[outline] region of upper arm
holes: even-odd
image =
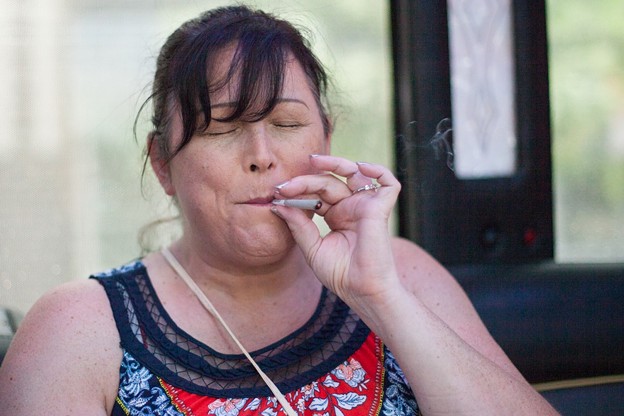
[[[14,415],[49,414],[80,414],[103,415],[108,413],[116,392],[121,355],[119,340],[109,304],[102,287],[94,279],[64,285],[43,296],[32,308],[21,323],[0,369],[0,400],[3,404],[3,409]]]
[[[413,293],[434,313],[460,337],[470,346],[511,374],[522,377],[519,372],[499,346],[491,336],[465,292],[451,274],[426,252],[415,244],[407,240],[397,238],[392,241],[395,259],[401,280],[404,286]]]

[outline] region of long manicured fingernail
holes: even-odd
[[[280,184],[276,185],[275,186],[275,192],[279,193],[280,190],[287,185],[290,181],[287,181]]]

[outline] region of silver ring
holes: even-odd
[[[353,194],[363,191],[366,191],[373,190],[376,192],[379,187],[382,185],[371,183],[356,189],[356,190],[353,191]]]

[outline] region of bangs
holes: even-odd
[[[280,37],[272,33],[250,30],[243,33],[235,43],[236,47],[229,66],[222,74],[217,74],[217,69],[227,53],[228,45],[221,45],[218,50],[213,49],[212,53],[205,52],[194,55],[208,57],[202,62],[197,61],[186,68],[190,76],[178,92],[178,98],[185,128],[184,135],[189,137],[197,131],[206,129],[212,119],[210,96],[232,86],[231,109],[228,114],[215,120],[227,122],[239,119],[251,122],[260,120],[268,115],[275,107],[279,101],[282,91],[285,67],[289,49]],[[195,121],[194,126],[190,125],[191,120]]]
[[[210,97],[228,89],[230,103],[227,112],[219,114],[219,121],[229,122],[238,119],[251,122],[260,120],[268,115],[280,101],[287,63],[292,58],[300,64],[305,73],[318,105],[326,135],[330,133],[332,124],[329,120],[324,101],[327,85],[327,76],[322,66],[311,51],[309,43],[296,28],[287,22],[260,11],[253,11],[243,6],[222,8],[207,12],[185,23],[168,38],[157,60],[157,70],[151,98],[154,102],[154,113],[152,120],[156,132],[166,137],[169,133],[170,121],[175,112],[179,113],[182,123],[182,138],[169,157],[172,157],[188,143],[196,132],[207,128],[212,118]]]
[[[257,121],[263,118],[273,110],[281,97],[286,59],[288,51],[278,37],[272,35],[262,36],[257,33],[249,32],[248,38],[239,40],[238,45],[226,77],[208,88],[211,94],[228,85],[236,86],[232,111],[227,117],[220,119],[222,121],[231,121],[237,119],[242,119],[246,121]],[[206,109],[202,107],[202,110],[206,116]]]

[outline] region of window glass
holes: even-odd
[[[548,19],[553,146],[555,203],[556,259],[563,262],[611,262],[624,260],[624,26],[621,21],[624,14],[624,2],[617,0],[590,2],[583,0],[548,0],[547,5]]]
[[[514,55],[512,27],[512,0],[499,0],[492,4],[480,1],[472,2],[448,0],[448,7],[452,118],[455,161],[454,171],[459,179],[473,179],[511,176],[516,172],[517,150],[516,125]]]
[[[132,127],[138,108],[148,95],[156,57],[165,37],[184,21],[209,8],[237,3],[231,0],[192,2],[169,0],[106,1],[96,0],[38,0],[24,1],[0,0],[0,89],[0,123],[3,127],[0,144],[0,305],[25,312],[44,291],[67,280],[85,278],[91,273],[119,265],[141,255],[137,233],[142,226],[173,213],[170,204],[150,175],[141,183],[143,141],[148,131],[149,110],[140,120],[135,144]],[[333,153],[350,158],[392,165],[391,108],[391,75],[387,2],[375,0],[332,0],[298,1],[264,0],[253,2],[256,6],[276,13],[312,31],[312,45],[333,75],[336,87],[332,97],[337,124],[332,143]]]

